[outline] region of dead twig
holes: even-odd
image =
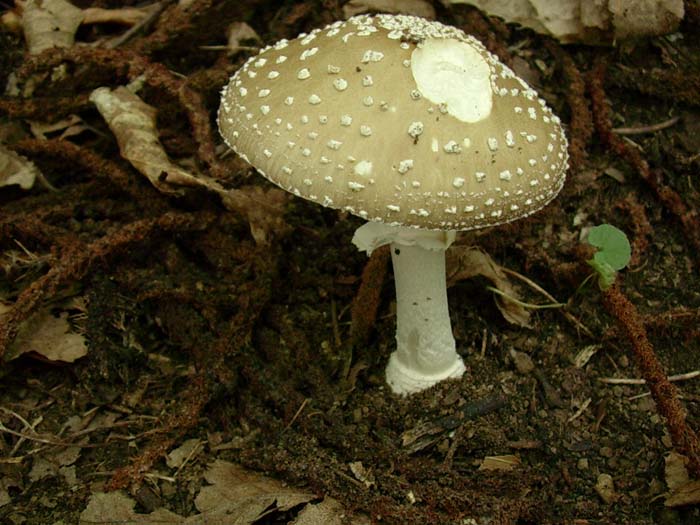
[[[412,453],[426,448],[436,442],[444,433],[455,429],[461,426],[466,422],[500,410],[506,406],[508,402],[507,398],[502,395],[494,395],[465,404],[453,414],[421,423],[403,432],[401,436],[402,446]]]
[[[680,121],[680,116],[675,116],[667,120],[657,124],[637,127],[622,127],[614,128],[610,131],[619,135],[635,135],[652,133],[663,130],[673,126]]]
[[[605,377],[603,378],[598,378],[598,381],[606,384],[627,385],[645,385],[647,380],[638,378],[621,378]],[[668,376],[668,380],[671,382],[683,381],[693,379],[700,376],[700,370],[696,370],[690,372]]]
[[[501,269],[504,273],[517,278],[542,295],[554,304],[559,304],[557,300],[543,288],[527,277],[513,270],[511,270],[505,267],[501,267]],[[573,315],[564,308],[561,308],[557,310],[577,328],[586,335],[591,338],[594,338],[592,331]]]

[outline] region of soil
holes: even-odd
[[[506,322],[483,278],[460,279],[448,289],[453,330],[467,369],[465,376],[403,399],[390,393],[382,374],[394,342],[393,282],[385,251],[369,260],[349,242],[361,220],[299,199],[287,199],[281,220],[265,223],[268,243],[252,236],[248,216],[225,209],[217,195],[204,189],[166,196],[121,158],[115,138],[86,96],[98,86],[117,87],[142,73],[148,78],[139,96],[157,109],[159,137],[169,155],[183,166],[215,176],[228,188],[271,187],[225,147],[214,131],[219,89],[250,54],[203,47],[224,44],[225,28],[235,21],[247,21],[267,44],[342,18],[341,1],[195,1],[183,9],[168,1],[164,13],[109,53],[86,47],[26,57],[21,32],[0,31],[0,86],[13,71],[32,95],[0,98],[0,140],[34,162],[57,191],[0,186],[0,298],[5,305],[0,350],[6,353],[18,327],[38,311],[67,314],[74,331],[84,336],[88,354],[72,363],[51,361],[34,351],[4,362],[0,371],[0,521],[5,524],[77,524],[93,493],[119,489],[137,501],[136,511],[145,515],[161,507],[185,517],[197,514],[194,502],[209,464],[221,458],[343,504],[346,521],[367,515],[373,524],[698,524],[698,505],[668,506],[665,463],[671,450],[685,452],[692,475],[694,429],[700,429],[700,377],[675,382],[684,414],[662,413],[643,384],[610,384],[605,378],[644,378],[635,353],[643,337],[669,376],[700,369],[700,264],[698,171],[700,167],[700,36],[697,4],[688,1],[688,16],[677,34],[609,47],[569,46],[483,16],[467,6],[438,7],[438,18],[479,37],[539,90],[568,127],[572,168],[562,194],[541,213],[513,224],[460,235],[456,248],[477,246],[505,269],[524,302],[551,302],[511,272],[537,283],[566,307],[532,310],[529,328]],[[620,273],[615,291],[630,301],[632,321],[617,311],[588,277],[590,252],[581,233],[601,222],[613,224],[627,233],[634,250],[630,267]],[[63,119],[76,114],[84,127],[62,138],[63,127],[37,140],[30,126]],[[193,437],[203,444],[181,469],[167,467],[164,456]],[[81,27],[78,40],[95,42],[124,33],[121,26]],[[269,513],[259,524],[291,523],[299,509]],[[625,136],[609,130],[622,127],[639,130],[672,119],[660,129]],[[132,2],[84,1],[77,6],[119,7]],[[666,422],[685,424],[686,447]],[[62,63],[69,73],[55,78],[47,72]],[[353,307],[359,294],[371,306]],[[635,318],[642,332],[628,330]]]

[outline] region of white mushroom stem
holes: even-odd
[[[394,273],[397,303],[397,347],[390,357],[386,372],[387,381],[393,392],[404,395],[421,391],[445,379],[461,377],[465,369],[461,357],[457,354],[455,342],[452,332],[447,298],[445,268],[445,251],[454,240],[455,232],[431,231],[389,226],[379,223],[368,223],[358,229],[353,239],[355,245],[369,253],[382,244],[390,244]]]

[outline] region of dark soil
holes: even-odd
[[[14,70],[21,84],[35,83],[31,98],[0,97],[0,141],[35,162],[57,191],[0,187],[0,300],[7,306],[0,332],[0,352],[5,351],[19,325],[42,307],[70,313],[72,326],[87,339],[88,355],[72,363],[53,363],[31,352],[0,367],[0,488],[10,497],[0,505],[0,523],[29,525],[74,524],[94,492],[119,489],[133,495],[142,514],[164,507],[183,516],[195,514],[194,498],[203,484],[202,473],[214,459],[225,459],[343,503],[349,516],[367,514],[375,524],[698,524],[698,506],[665,507],[665,457],[676,446],[665,420],[680,417],[689,429],[700,429],[700,377],[676,382],[685,414],[661,413],[643,385],[605,383],[602,378],[640,378],[626,319],[609,306],[593,281],[579,288],[590,272],[581,230],[604,222],[627,232],[634,250],[631,267],[619,275],[619,292],[632,302],[651,347],[669,376],[700,369],[700,192],[700,37],[696,4],[690,1],[687,20],[677,34],[615,47],[568,46],[482,16],[468,7],[438,8],[439,19],[478,36],[532,82],[565,123],[570,134],[572,166],[567,184],[556,202],[526,221],[461,235],[456,245],[477,245],[499,264],[534,281],[567,307],[532,311],[531,329],[507,323],[482,279],[457,281],[449,291],[454,334],[469,371],[462,377],[405,399],[391,395],[382,377],[394,340],[393,283],[385,252],[379,251],[371,263],[349,241],[361,220],[295,198],[287,201],[283,223],[269,226],[270,244],[255,243],[246,217],[226,210],[215,195],[193,190],[179,196],[164,196],[121,157],[115,138],[87,98],[95,87],[124,85],[142,72],[148,79],[140,97],[158,109],[159,136],[170,156],[233,187],[269,185],[234,155],[227,155],[214,129],[219,89],[248,56],[200,47],[224,44],[227,25],[246,20],[267,44],[343,17],[339,1],[199,0],[182,10],[170,4],[162,16],[115,50],[77,48],[25,58],[21,34],[0,31],[0,86]],[[59,120],[77,114],[89,128],[68,138],[33,139],[29,123]],[[175,476],[163,457],[191,437],[206,444]],[[610,127],[642,128],[673,118],[680,119],[658,131],[619,137]],[[517,466],[496,470],[479,469],[488,456],[517,456]],[[78,35],[85,42],[121,34],[122,27],[96,27]],[[512,277],[526,302],[547,303],[538,292]],[[595,489],[602,473],[612,477],[615,493],[606,499]],[[70,73],[57,81],[45,73],[63,62]],[[294,516],[275,513],[256,523],[285,523]],[[67,445],[79,446],[73,463],[59,460]],[[598,349],[584,365],[576,366],[576,356],[589,347]],[[352,308],[359,293],[378,308]],[[523,353],[530,357],[535,368],[522,368]],[[94,6],[117,7],[118,2],[97,0]],[[350,469],[360,462],[364,476]]]

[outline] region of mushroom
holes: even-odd
[[[389,359],[385,378],[393,391],[402,395],[419,391],[442,380],[461,376],[465,369],[453,338],[447,300],[444,255],[456,232],[506,223],[532,214],[553,199],[563,186],[567,164],[567,142],[559,120],[538,94],[474,38],[453,27],[415,17],[400,15],[365,15],[338,22],[265,48],[237,71],[223,91],[218,118],[220,131],[227,144],[273,183],[300,197],[351,213],[369,221],[357,230],[352,242],[369,253],[382,244],[391,244],[397,300],[397,347]]]

